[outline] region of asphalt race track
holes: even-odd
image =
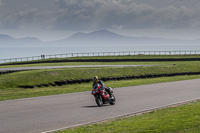
[[[189,80],[174,82],[146,85],[131,87],[115,88],[113,89],[117,100],[115,105],[106,105],[102,107],[98,107],[95,102],[94,98],[91,94],[91,92],[84,92],[67,94],[48,96],[15,100],[1,101],[0,104],[0,133],[22,133],[47,132],[65,128],[70,127],[76,126],[84,124],[107,119],[140,112],[170,105],[198,99],[200,98],[200,79],[195,79],[193,80]]]

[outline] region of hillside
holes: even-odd
[[[29,45],[33,44],[31,45],[35,44],[39,44],[42,43],[40,40],[34,37],[17,38],[14,38],[10,36],[4,34],[0,34],[0,45]]]
[[[139,37],[133,37],[120,35],[113,32],[111,32],[107,30],[100,30],[89,33],[86,33],[78,32],[70,36],[60,40],[45,42],[43,42],[38,39],[34,37],[18,38],[14,38],[10,36],[2,34],[0,34],[0,45],[26,45],[36,45],[40,44],[53,45],[105,45],[153,45],[197,45],[200,43],[200,39],[194,40],[189,40],[171,39],[159,38]]]
[[[136,37],[124,36],[111,32],[107,30],[98,30],[100,31],[96,31],[89,33],[85,33],[79,32],[72,35],[65,39],[52,42],[50,43],[53,44],[74,45],[102,45],[100,44],[107,45],[126,45],[124,44],[133,45],[174,45],[181,44],[179,45],[199,44],[200,42],[200,40],[188,40],[170,39],[158,38],[140,37]]]

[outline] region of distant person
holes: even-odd
[[[41,55],[41,59],[45,59],[45,55]]]

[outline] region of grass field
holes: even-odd
[[[60,94],[63,94],[76,92],[87,91],[91,91],[92,88],[91,87],[92,83],[86,83],[82,84],[77,84],[64,86],[50,87],[36,88],[32,89],[14,88],[10,88],[0,89],[0,101],[4,100],[17,99],[33,97],[44,96]],[[103,82],[107,85],[105,86],[109,86],[113,88],[124,87],[129,86],[133,86],[149,84],[155,83],[168,82],[175,81],[192,79],[196,79],[200,78],[200,75],[195,75],[191,76],[185,76],[167,77],[158,78],[148,79],[143,79],[131,80],[113,81]]]
[[[131,67],[124,67],[120,68],[116,67],[92,68],[71,68],[53,69],[39,70],[23,71],[4,75],[0,75],[0,100],[5,100],[22,98],[51,95],[83,91],[90,90],[92,83],[86,84],[88,83],[82,84],[70,85],[59,87],[58,86],[54,87],[44,87],[29,89],[19,88],[19,86],[28,85],[34,85],[52,83],[56,81],[70,80],[77,79],[90,79],[97,74],[100,78],[105,77],[111,77],[130,76],[134,75],[137,76],[151,74],[168,74],[172,73],[191,72],[200,72],[200,62],[196,61],[188,61],[180,62],[175,62],[115,62],[107,63],[103,62],[87,63],[67,63],[67,65],[79,65],[84,64],[82,65],[88,64],[97,65],[95,64],[109,65],[107,64],[113,65],[122,64],[131,65],[135,64],[156,65],[158,66],[153,66]],[[145,81],[150,81],[150,83],[161,82],[159,80],[164,78],[158,78],[156,79],[149,79],[141,80],[143,82],[139,83],[144,85]],[[139,80],[132,80],[125,84],[128,86],[140,85],[135,82]],[[116,87],[125,86],[121,84],[127,81],[117,81],[118,86],[115,86],[115,84],[109,86]],[[199,77],[197,76],[186,76],[189,79]],[[178,80],[180,79],[175,79],[171,78],[174,80]],[[40,64],[34,64],[37,65],[42,65]],[[19,66],[24,66],[23,64]],[[164,80],[162,82],[167,82]],[[188,79],[186,78],[184,77],[184,79]],[[56,64],[59,65],[61,64]]]
[[[91,90],[90,85],[85,84],[79,85],[80,84],[74,85],[70,85],[59,87],[58,86],[54,87],[45,87],[30,89],[19,88],[19,86],[28,85],[33,85],[53,83],[56,81],[70,80],[79,79],[91,79],[94,75],[98,75],[100,78],[105,77],[133,76],[138,76],[152,74],[165,74],[187,72],[200,72],[200,61],[170,61],[168,62],[76,62],[54,63],[39,63],[35,64],[15,65],[0,66],[0,68],[13,67],[41,66],[47,66],[78,65],[157,65],[155,66],[131,67],[124,67],[120,68],[116,67],[82,68],[71,68],[53,69],[39,70],[23,71],[4,75],[0,75],[0,100],[7,100],[11,99],[31,97],[49,95],[66,93],[73,92]],[[102,59],[113,58],[138,58],[136,59],[143,58],[152,58],[150,59],[157,58],[196,58],[200,57],[199,55],[181,56],[145,56],[141,55],[139,56],[114,56],[102,57],[86,57],[68,58],[71,59],[91,59],[98,58]],[[140,85],[135,82],[137,80],[128,81],[132,84],[127,83],[127,85]],[[141,80],[142,82],[146,81],[157,82],[158,79],[150,79],[146,80]],[[123,84],[124,80],[117,83]],[[118,85],[117,87],[124,86],[122,85]],[[86,87],[79,87],[81,86],[88,86]],[[114,86],[111,85],[111,87],[116,87]],[[187,77],[191,78],[192,76]],[[162,82],[166,82],[165,80]],[[196,78],[196,76],[193,77]]]
[[[61,63],[57,62],[59,63],[41,63],[31,64],[11,65],[0,66],[0,68],[6,68],[21,67],[29,67],[44,66],[66,66],[81,65],[147,65],[162,64],[171,64],[174,62],[67,62]]]
[[[113,120],[109,120],[106,122],[77,127],[77,128],[68,129],[63,131],[58,131],[55,133],[199,133],[200,129],[200,101],[196,101],[198,102],[193,102],[188,104],[182,105],[178,107],[169,107],[164,109],[152,111],[152,112],[141,115],[131,117],[127,117],[119,118]]]
[[[46,83],[50,83],[56,81],[62,80],[79,79],[84,79],[91,78],[95,75],[97,75],[100,77],[113,77],[120,76],[135,75],[156,74],[160,74],[164,73],[166,74],[170,73],[191,72],[199,72],[200,70],[200,62],[196,61],[193,61],[189,62],[169,62],[161,63],[157,62],[151,65],[158,65],[156,66],[152,66],[130,67],[125,67],[121,68],[115,67],[100,68],[102,67],[96,68],[70,68],[54,69],[38,70],[24,71],[0,76],[0,80],[4,81],[5,82],[0,82],[0,88],[3,88],[16,87],[19,85],[23,85],[25,84],[30,85]],[[121,63],[101,63],[102,65],[107,64],[116,65]],[[131,65],[135,63],[129,62],[125,63]]]

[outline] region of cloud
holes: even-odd
[[[155,7],[149,4],[141,3],[136,3],[131,0],[95,0],[91,1],[85,0],[57,0],[56,5],[57,3],[62,12],[59,12],[58,18],[56,18],[58,23],[57,27],[64,28],[78,28],[76,29],[93,28],[102,29],[106,28],[121,27],[129,29],[130,28],[155,28],[153,27],[171,28],[195,27],[199,27],[200,25],[197,23],[200,18],[199,11],[194,11],[194,9],[183,6],[175,6],[171,5],[166,7]]]
[[[149,2],[148,3],[143,0],[138,1],[136,0],[42,0],[15,0],[14,4],[12,0],[1,0],[0,3],[1,7],[0,9],[1,13],[0,18],[0,28],[13,28],[34,27],[47,29],[66,30],[83,30],[106,29],[110,29],[114,28],[121,29],[139,29],[160,27],[161,28],[191,28],[200,27],[199,20],[200,22],[200,16],[199,12],[200,8],[192,8],[193,5],[188,6],[186,5],[177,6],[177,1],[176,5],[170,4],[167,5],[167,2],[165,2],[165,6],[159,6],[159,3],[155,6]],[[6,11],[3,14],[1,10]],[[11,8],[11,4],[13,7],[15,4],[15,7]]]
[[[99,0],[91,1],[93,2],[86,0],[57,0],[56,3],[58,5],[59,9],[56,16],[57,16],[56,19],[55,28],[62,29],[85,29],[92,28],[96,27],[96,18],[99,17],[95,15],[96,10],[101,6],[101,0],[97,1]]]
[[[3,29],[14,29],[30,27],[44,28],[46,29],[52,26],[53,25],[52,20],[53,22],[54,10],[50,10],[45,7],[41,8],[42,4],[41,6],[40,3],[35,2],[38,4],[33,5],[33,3],[29,0],[27,0],[27,3],[25,2],[26,0],[17,0],[13,1],[9,0],[2,0],[3,4],[2,8],[0,10],[1,14],[0,15],[0,28]],[[37,1],[39,0],[34,0]]]
[[[154,23],[160,27],[169,28],[188,28],[199,27],[200,25],[195,22],[198,22],[200,19],[200,14],[192,9],[182,6],[179,8],[177,8],[173,6],[168,6],[170,7],[167,7],[159,9],[159,12],[154,13],[157,14],[154,16],[158,16],[158,19],[156,19],[156,23]]]
[[[0,0],[0,8],[4,5],[2,1],[3,0]]]
[[[130,27],[136,27],[141,25],[141,21],[143,20],[145,16],[147,17],[152,11],[153,10],[151,6],[143,4],[138,5],[134,3],[129,0],[122,1],[120,0],[95,0],[91,1],[85,0],[57,0],[56,3],[59,6],[60,10],[56,19],[58,23],[58,27],[65,28],[71,28],[69,27],[81,29],[82,28],[109,28],[118,26],[122,26],[127,28]]]
[[[50,18],[48,18],[49,13],[41,12],[36,8],[30,8],[32,9],[28,9],[16,12],[12,14],[6,15],[8,16],[3,16],[3,18],[0,23],[3,28],[7,28],[10,29],[15,28],[32,27],[41,27],[45,28],[45,24],[47,20],[48,22],[48,26],[50,23]]]

